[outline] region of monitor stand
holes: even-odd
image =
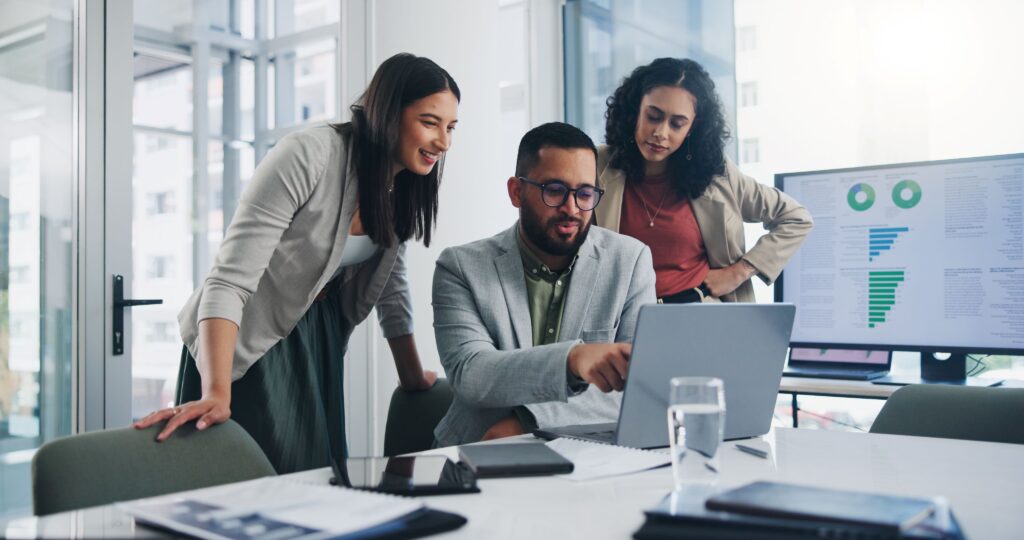
[[[902,386],[912,384],[939,384],[980,387],[997,386],[1004,381],[1000,379],[984,379],[966,376],[966,367],[967,361],[966,354],[945,354],[933,351],[920,353],[920,377],[896,377],[888,376],[873,380],[874,384],[893,385]],[[942,355],[944,359],[937,356]]]

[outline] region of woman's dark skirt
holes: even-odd
[[[347,455],[343,386],[343,359],[347,346],[348,329],[340,308],[340,287],[330,287],[333,291],[322,300],[314,302],[292,332],[269,350],[239,379],[232,383],[231,418],[240,424],[259,444],[279,474],[329,466],[332,459],[341,459]],[[201,398],[201,382],[196,363],[187,348],[183,348],[177,391],[177,404]]]

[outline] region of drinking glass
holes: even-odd
[[[720,470],[717,452],[722,443],[725,417],[725,407],[723,383],[721,379],[708,377],[677,377],[670,380],[670,396],[667,416],[674,478],[676,490],[690,483],[714,483]]]

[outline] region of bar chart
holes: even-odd
[[[897,239],[900,235],[909,231],[909,227],[887,227],[885,228],[872,228],[868,229],[869,241],[869,262],[873,262],[878,257],[885,251],[891,250]]]
[[[892,310],[896,302],[896,290],[905,279],[905,270],[888,270],[884,271],[868,271],[868,328],[874,328],[879,324],[886,322],[887,313]]]

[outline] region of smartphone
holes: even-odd
[[[351,458],[344,460],[344,470],[335,462],[333,484],[356,489],[410,496],[467,493],[477,493],[479,490],[474,472],[466,466],[454,462],[443,456],[410,456],[406,457],[389,457]]]

